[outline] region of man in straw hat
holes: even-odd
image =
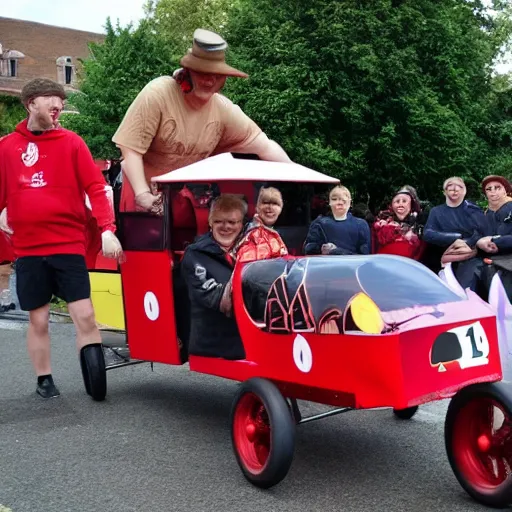
[[[266,160],[289,162],[289,158],[283,149],[275,142],[270,140],[262,131],[241,109],[219,93],[228,77],[247,78],[246,74],[228,65],[225,60],[226,41],[216,33],[198,28],[194,33],[192,47],[180,62],[181,68],[174,73],[173,77],[165,76],[154,79],[145,86],[132,103],[112,140],[122,151],[125,180],[122,189],[120,207],[121,211],[160,211],[160,198],[151,190],[150,178],[188,165],[215,154],[227,152],[253,153]]]
[[[45,399],[60,395],[52,377],[50,356],[49,319],[49,304],[54,294],[65,301],[76,329],[80,360],[83,371],[90,365],[104,364],[100,333],[97,328],[90,293],[89,276],[85,261],[85,229],[88,218],[86,199],[87,195],[101,231],[102,249],[106,257],[121,258],[122,249],[115,233],[114,213],[106,192],[106,183],[84,141],[76,134],[59,126],[58,122],[66,96],[64,89],[60,84],[45,78],[38,78],[28,82],[21,91],[21,100],[29,116],[16,126],[16,131],[0,139],[0,229],[9,234],[16,259],[16,286],[21,309],[30,312],[27,339],[28,350],[37,378],[37,393]],[[88,372],[84,372],[84,382],[88,391]]]

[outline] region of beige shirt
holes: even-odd
[[[215,154],[229,151],[236,146],[238,150],[251,143],[262,131],[242,110],[225,97],[218,93],[213,96],[206,106],[198,110],[192,109],[185,103],[183,92],[175,80],[167,75],[155,79],[148,83],[137,96],[127,111],[124,118],[112,139],[115,144],[124,146],[142,154],[146,179],[180,168]]]

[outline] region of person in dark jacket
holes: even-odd
[[[464,289],[469,288],[475,292],[482,263],[480,259],[476,257],[476,243],[483,236],[484,216],[483,211],[477,206],[465,200],[466,192],[465,182],[459,177],[451,177],[444,181],[443,188],[447,203],[435,207],[430,211],[423,235],[423,239],[427,243],[440,248],[444,252],[439,255],[443,264],[453,262],[455,276]]]
[[[311,224],[305,241],[304,250],[305,254],[340,255],[369,254],[371,250],[371,241],[369,225],[365,220],[353,216],[349,211],[351,204],[351,193],[345,186],[337,185],[329,191],[329,205],[331,209],[331,215],[320,216]]]
[[[187,247],[182,262],[182,274],[188,289],[192,321],[190,325],[189,354],[230,359],[245,359],[245,353],[236,321],[232,315],[231,290],[231,279],[235,261],[230,253],[243,228],[243,221],[247,211],[247,204],[236,195],[223,194],[212,202],[209,217],[210,232],[201,236],[192,244]]]
[[[512,297],[512,197],[512,187],[509,181],[502,176],[490,175],[485,178],[482,183],[482,189],[488,199],[488,208],[485,213],[484,236],[477,241],[477,246],[488,262],[492,262],[492,264],[484,266],[481,279],[484,290],[484,296],[486,300],[491,280],[495,273],[498,271],[510,301]]]

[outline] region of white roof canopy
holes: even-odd
[[[153,177],[151,181],[161,183],[184,182],[188,183],[197,182],[242,181],[296,182],[311,183],[339,183],[338,179],[321,173],[295,163],[285,163],[235,158],[231,153],[223,153],[205,159],[184,167],[159,176]]]

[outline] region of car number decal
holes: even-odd
[[[149,320],[154,321],[158,319],[159,315],[159,304],[156,296],[153,292],[149,291],[144,295],[144,309],[147,316]]]
[[[298,369],[303,372],[307,373],[311,370],[313,362],[311,349],[308,343],[304,337],[300,334],[295,337],[293,345],[293,355],[294,361]]]
[[[445,372],[454,365],[452,365],[448,368],[449,363],[458,363],[459,368],[463,369],[485,365],[489,363],[488,357],[490,349],[489,342],[484,329],[480,322],[475,323],[454,328],[440,334],[436,339],[431,350],[431,365],[438,368],[438,372]]]

